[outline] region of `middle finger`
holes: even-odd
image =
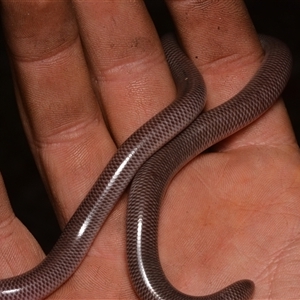
[[[120,145],[130,134],[173,100],[175,96],[175,90],[157,33],[143,1],[76,1],[74,3],[80,25],[81,35],[85,45],[95,89],[101,96],[101,101],[109,127],[117,144]]]

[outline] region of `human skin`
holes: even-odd
[[[3,22],[12,65],[18,104],[29,143],[52,200],[62,229],[116,150],[131,133],[174,99],[176,91],[157,33],[142,1],[45,1],[21,1],[1,0]],[[186,294],[201,295],[211,293],[239,279],[252,279],[256,285],[254,299],[294,299],[300,297],[300,243],[299,239],[300,221],[300,161],[299,150],[283,103],[280,99],[267,113],[254,123],[193,160],[172,181],[162,205],[159,229],[159,252],[164,270],[171,283]],[[220,104],[241,90],[259,67],[264,56],[249,16],[242,1],[237,0],[217,1],[167,0],[183,48],[203,75],[207,88],[207,110]],[[99,233],[91,249],[75,274],[48,299],[136,299],[128,274],[125,249],[126,245],[125,224],[127,199],[125,194],[120,200]],[[13,213],[2,180],[0,180],[0,277],[4,278],[16,275],[32,268],[45,257],[38,244]]]

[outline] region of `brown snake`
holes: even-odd
[[[157,228],[160,200],[172,176],[187,162],[202,151],[246,126],[263,114],[277,99],[286,85],[291,69],[291,57],[287,48],[279,41],[266,37],[261,37],[261,42],[266,54],[260,69],[243,90],[229,101],[210,111],[200,114],[204,106],[205,88],[202,78],[195,67],[179,48],[171,37],[167,37],[162,40],[165,51],[178,91],[178,97],[173,103],[149,121],[128,138],[118,150],[66,226],[61,236],[48,256],[34,269],[15,277],[0,280],[0,299],[13,299],[36,300],[45,298],[59,287],[73,274],[84,258],[98,232],[121,195],[136,174],[131,188],[127,220],[127,249],[131,278],[137,293],[141,299],[166,299],[245,300],[250,298],[253,292],[253,283],[248,280],[240,281],[212,295],[201,297],[195,297],[184,295],[171,286],[163,274],[159,261],[157,247]]]

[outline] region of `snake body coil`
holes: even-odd
[[[139,171],[133,183],[128,210],[127,228],[128,240],[127,246],[130,271],[136,291],[142,299],[165,299],[246,300],[252,295],[253,285],[251,281],[241,281],[213,295],[202,297],[189,297],[175,290],[164,277],[157,254],[157,227],[159,208],[159,201],[170,179],[181,166],[203,150],[252,122],[269,108],[281,93],[289,77],[291,62],[289,51],[279,41],[264,37],[260,38],[267,55],[261,68],[245,89],[232,99],[219,107],[198,116],[204,107],[205,89],[202,78],[195,67],[171,38],[167,37],[162,41],[178,92],[178,96],[174,102],[135,132],[118,150],[66,226],[61,236],[52,250],[42,263],[30,271],[15,277],[0,280],[0,299],[19,300],[37,300],[45,298],[60,286],[73,274],[84,258],[98,232],[119,198],[138,170],[152,155],[152,157]],[[160,176],[158,180],[149,180],[148,174],[154,170]],[[155,204],[152,208],[148,201],[152,203],[155,198]],[[172,155],[172,160],[168,159],[168,155]],[[168,144],[158,151],[166,142]]]
[[[131,186],[127,214],[127,249],[129,265],[132,280],[138,294],[144,299],[156,299],[189,300],[193,299],[206,300],[245,300],[250,299],[254,290],[254,284],[248,280],[239,281],[220,291],[211,295],[200,297],[187,296],[173,288],[164,275],[158,258],[157,233],[160,202],[170,181],[180,168],[204,150],[251,123],[264,113],[277,99],[288,80],[291,67],[291,60],[289,51],[281,42],[269,37],[261,36],[261,42],[266,54],[260,68],[252,79],[241,92],[228,101],[213,109],[203,113],[189,126],[165,146],[153,155],[142,167],[136,175]]]

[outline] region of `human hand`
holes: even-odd
[[[74,1],[72,7],[67,1],[31,2],[2,1],[4,22],[16,80],[16,91],[24,124],[33,153],[55,204],[60,223],[64,226],[119,145],[142,124],[174,99],[176,92],[155,29],[141,1]],[[214,147],[213,151],[201,155],[177,175],[169,188],[161,212],[159,244],[162,264],[170,281],[183,292],[199,295],[213,292],[239,279],[249,278],[256,282],[256,299],[286,299],[298,297],[300,293],[297,282],[299,241],[297,235],[299,207],[296,197],[299,193],[299,158],[298,149],[282,102],[278,102],[270,111],[252,125]],[[242,1],[202,1],[198,2],[169,0],[168,3],[184,48],[204,76],[208,92],[207,110],[225,101],[241,89],[259,67],[263,54]],[[118,204],[100,232],[88,255],[74,276],[49,298],[58,299],[113,299],[136,298],[128,277],[125,249],[125,230],[126,196]],[[9,277],[28,270],[41,261],[44,255],[34,239],[14,216],[2,186],[1,197],[1,277]]]

